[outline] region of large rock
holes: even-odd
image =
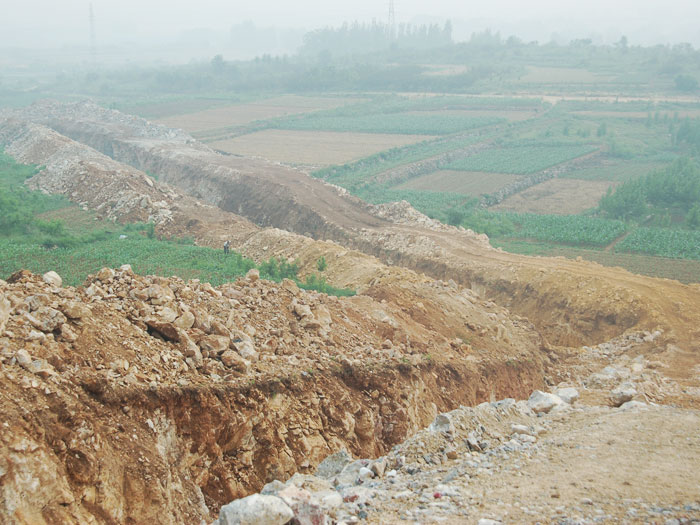
[[[143,291],[150,300],[151,304],[156,305],[162,305],[171,302],[175,299],[175,295],[169,287],[154,284]]]
[[[62,287],[62,279],[59,274],[54,271],[50,271],[45,273],[42,277],[45,282],[53,286],[58,287]]]
[[[207,351],[210,355],[213,354],[218,355],[223,353],[229,348],[230,340],[228,337],[221,335],[209,335],[204,337],[199,341],[199,345],[201,349]]]
[[[241,357],[247,360],[252,361],[258,361],[259,355],[255,348],[254,344],[252,342],[243,340],[244,341],[238,341],[234,343],[234,346],[238,352]]]
[[[234,501],[222,507],[217,521],[218,525],[283,525],[294,518],[294,512],[280,497],[255,494],[250,496]]]
[[[627,402],[633,399],[637,394],[636,388],[632,383],[628,382],[624,382],[616,388],[610,392],[610,398],[613,404],[618,407]]]
[[[566,403],[571,404],[579,398],[579,393],[577,389],[572,387],[565,388],[557,389],[556,394],[560,399]]]
[[[547,413],[557,406],[561,405],[563,402],[561,398],[557,395],[536,390],[535,390],[528,400],[528,405],[531,410],[538,414],[541,413]]]
[[[200,367],[203,365],[203,357],[199,347],[184,331],[179,331],[180,345],[181,350],[185,356],[192,359],[198,369]]]
[[[237,353],[231,350],[227,350],[222,353],[220,357],[223,364],[227,367],[237,371],[243,372],[247,371],[248,366],[248,362],[244,359]]]
[[[85,318],[90,316],[91,311],[86,305],[74,301],[70,301],[60,306],[61,310],[68,318],[73,319],[80,319]]]
[[[294,300],[292,306],[293,310],[297,317],[301,319],[313,319],[314,317],[310,307],[307,305],[299,303]]]
[[[148,318],[145,322],[151,330],[156,332],[163,337],[164,340],[175,342],[180,342],[182,332],[172,323],[163,321],[157,318]]]
[[[309,491],[299,488],[292,484],[280,491],[277,495],[280,498],[291,508],[294,513],[295,522],[299,525],[326,525],[327,521],[324,513],[317,500],[313,497]]]
[[[34,327],[46,333],[52,332],[67,321],[66,317],[59,311],[49,307],[44,306],[39,308],[31,314],[28,313],[24,315]]]
[[[195,316],[189,311],[185,311],[172,323],[177,327],[181,329],[186,330],[190,329],[194,324],[195,320]]]
[[[31,355],[27,351],[27,350],[22,348],[16,352],[15,357],[17,364],[23,367],[23,368],[27,368],[31,363],[32,359]]]
[[[448,414],[438,414],[433,422],[429,425],[429,430],[435,432],[439,432],[454,433],[454,426],[452,420]]]
[[[97,274],[95,278],[102,282],[107,282],[115,277],[116,273],[112,268],[105,267],[100,270]]]
[[[11,309],[12,309],[11,304],[4,294],[0,293],[0,336],[4,331],[5,327],[10,315]]]
[[[316,470],[316,476],[323,478],[329,479],[341,473],[346,465],[352,461],[352,458],[345,449],[342,449],[337,452],[325,458],[318,466]]]

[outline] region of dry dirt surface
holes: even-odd
[[[360,101],[359,99],[288,96],[282,96],[244,104],[233,105],[159,119],[158,122],[169,127],[182,129],[190,133],[244,125],[255,121],[325,109],[329,109]]]
[[[431,137],[423,135],[383,134],[315,131],[265,130],[225,140],[208,143],[212,148],[232,154],[253,157],[259,157],[271,161],[294,165],[299,164],[317,166],[347,163],[392,148],[423,141]]]
[[[552,179],[533,186],[523,191],[510,196],[492,208],[497,210],[521,213],[541,213],[566,215],[580,213],[588,209],[596,207],[600,199],[612,184],[608,181],[590,181],[566,178],[568,179]]]
[[[204,283],[136,276],[127,269],[105,270],[77,289],[59,287],[53,278],[19,274],[0,286],[0,330],[3,425],[0,485],[12,523],[194,522],[214,519],[222,505],[297,472],[311,475],[324,456],[345,447],[353,457],[386,458],[385,467],[356,463],[336,485],[292,477],[294,485],[320,495],[319,511],[338,521],[470,523],[488,519],[510,522],[659,522],[698,519],[697,478],[691,468],[698,454],[694,433],[700,401],[700,287],[637,276],[619,269],[563,259],[515,256],[492,248],[485,237],[434,222],[403,203],[372,207],[298,171],[256,160],[220,156],[185,134],[89,104],[49,104],[23,109],[0,121],[0,142],[15,158],[47,167],[28,184],[60,194],[118,221],[154,219],[158,232],[195,235],[199,244],[217,246],[230,237],[236,249],[260,261],[271,256],[298,259],[305,272],[314,271],[319,256],[327,257],[329,282],[358,289],[355,299],[337,299],[298,290],[292,283],[273,284],[250,277],[214,290]],[[508,396],[523,400],[536,388],[555,391],[568,385],[578,388],[581,400],[535,417],[529,404],[509,402],[459,409]],[[457,409],[452,426],[436,414]],[[513,430],[512,424],[525,425],[534,441]],[[627,398],[647,404],[614,408]],[[159,183],[140,170],[159,174]]]

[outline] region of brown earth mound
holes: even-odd
[[[290,280],[279,285],[251,277],[215,289],[203,283],[134,275],[128,267],[115,271],[106,268],[88,280],[85,288],[61,288],[25,271],[12,276],[8,283],[0,282],[1,407],[5,420],[0,433],[0,477],[6,514],[16,523],[115,522],[196,523],[221,505],[261,487],[263,483],[313,468],[327,455],[343,447],[357,455],[377,456],[430,422],[439,410],[503,395],[523,396],[541,382],[542,366],[535,346],[490,353],[461,345],[419,325],[397,307],[362,297],[343,300],[300,290]]]

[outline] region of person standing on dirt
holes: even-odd
[[[230,253],[230,244],[229,240],[226,240],[224,244],[224,254],[226,255]]]

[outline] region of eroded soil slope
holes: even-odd
[[[295,472],[311,472],[326,455],[345,446],[354,456],[376,457],[432,421],[438,412],[508,396],[523,399],[533,390],[564,381],[585,387],[584,398],[594,404],[609,403],[598,373],[612,357],[624,363],[643,352],[654,372],[636,388],[646,401],[699,407],[700,288],[575,261],[515,256],[489,247],[487,238],[433,222],[404,203],[371,207],[296,170],[217,154],[183,134],[92,105],[45,105],[29,108],[0,123],[0,144],[18,160],[47,167],[27,183],[45,191],[60,193],[107,218],[122,221],[153,221],[163,235],[195,235],[198,244],[218,247],[230,238],[236,249],[260,261],[272,256],[297,259],[309,274],[323,255],[329,265],[324,274],[333,284],[358,289],[357,298],[337,299],[250,277],[216,289],[201,283],[133,275],[128,269],[103,271],[76,290],[25,273],[0,284],[1,409],[9,415],[1,433],[0,489],[16,523],[191,521],[214,518],[221,505]],[[158,174],[158,182],[138,168]],[[261,229],[258,224],[288,229]]]
[[[251,277],[215,289],[207,284],[170,279],[138,277],[125,267],[117,271],[105,269],[79,289],[58,287],[28,273],[17,273],[6,283],[0,281],[1,409],[5,417],[0,436],[0,479],[6,512],[18,523],[111,522],[196,522],[221,505],[261,487],[263,483],[312,468],[333,451],[344,447],[359,456],[377,456],[430,422],[438,410],[504,395],[522,396],[541,382],[541,362],[534,347],[490,354],[469,349],[415,323],[397,307],[362,297],[342,300],[300,290],[290,280],[278,285]],[[516,370],[504,364],[506,360],[523,362]]]

